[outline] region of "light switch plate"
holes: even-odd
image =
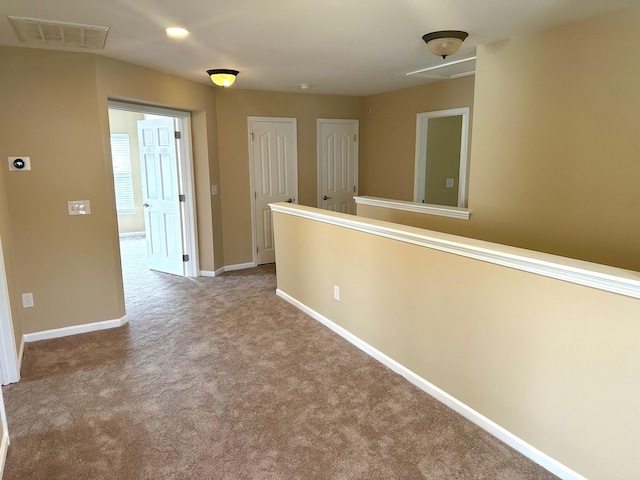
[[[446,188],[453,188],[454,186],[454,178],[447,178],[446,181]]]
[[[27,171],[31,170],[30,157],[26,156],[21,156],[19,157],[8,157],[9,171]],[[18,165],[23,165],[22,168],[16,167],[16,161]]]
[[[68,201],[68,215],[87,215],[91,213],[90,204],[89,200],[81,200],[77,201]]]

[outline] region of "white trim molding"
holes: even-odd
[[[20,374],[22,362],[23,360],[25,345],[25,340],[24,336],[22,336],[18,353],[18,359],[17,357],[18,367],[18,374]]]
[[[555,475],[564,480],[587,480],[586,478],[568,467],[542,452],[462,402],[415,373],[342,327],[322,315],[281,290],[277,289],[276,294],[314,319],[326,326],[364,352],[392,370],[401,375],[411,383],[514,449]]]
[[[222,271],[227,272],[233,271],[251,268],[258,266],[253,262],[248,262],[248,263],[229,265],[224,267]],[[218,272],[217,270],[216,273]]]
[[[420,203],[366,196],[358,196],[353,198],[357,204],[372,206],[391,209],[418,213],[442,216],[466,220],[470,219],[470,211],[466,208],[455,207]]]
[[[18,354],[15,339],[15,333],[13,327],[13,319],[11,309],[11,302],[8,287],[2,243],[0,238],[0,379],[0,383],[4,385],[11,383],[18,382],[20,378],[20,371],[18,363]]]
[[[418,228],[317,209],[284,203],[270,204],[272,211],[330,224],[433,249],[569,282],[585,286],[640,299],[640,272],[634,271],[538,252]]]
[[[248,262],[250,263],[237,264],[226,266],[221,267],[214,271],[200,270],[200,276],[205,277],[217,277],[221,275],[225,272],[233,271],[257,267],[253,262]]]
[[[129,321],[126,315],[119,319],[110,320],[91,323],[60,328],[25,334],[24,339],[25,342],[31,342],[68,336],[102,330],[120,327]]]
[[[140,236],[144,237],[146,236],[146,232],[144,231],[140,231],[142,232],[131,232],[119,233],[119,238],[136,237]]]
[[[9,436],[7,432],[3,432],[1,441],[0,446],[0,478],[4,477],[3,476],[6,460],[8,452],[9,442],[10,444]]]

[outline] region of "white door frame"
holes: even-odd
[[[173,117],[177,126],[182,134],[181,139],[176,140],[179,169],[179,179],[182,193],[186,195],[186,201],[182,202],[183,214],[182,222],[183,232],[183,251],[189,254],[191,260],[185,264],[185,276],[190,277],[200,277],[198,246],[195,193],[191,139],[190,112],[141,104],[135,104],[109,99],[108,104],[109,109],[123,110],[132,112]]]
[[[294,148],[294,166],[293,171],[295,180],[294,197],[298,203],[298,177],[297,166],[298,162],[297,155],[297,119],[289,117],[271,117],[247,116],[247,123],[248,128],[247,133],[247,137],[249,152],[250,184],[251,212],[252,244],[252,263],[254,268],[258,265],[257,252],[257,237],[255,213],[255,205],[254,170],[254,164],[252,142],[252,122],[275,122],[288,123],[292,124],[295,134],[293,138]]]
[[[355,169],[354,176],[355,191],[353,194],[354,197],[358,196],[359,188],[359,119],[318,119],[316,132],[317,138],[317,207],[321,209],[322,201],[322,195],[321,152],[321,146],[320,129],[322,124],[340,123],[349,124],[354,124],[356,137],[358,140],[355,144],[355,151],[354,149],[355,159],[354,165]]]
[[[13,325],[8,287],[1,239],[0,240],[0,372],[3,385],[20,381],[20,376],[18,354],[15,343],[15,334],[13,329]]]
[[[467,170],[468,140],[470,107],[457,108],[437,111],[417,113],[416,130],[415,165],[414,170],[414,202],[421,203],[426,194],[426,177],[428,122],[430,118],[436,118],[454,116],[462,116],[461,141],[459,164],[458,193],[457,207],[466,208],[467,204]]]

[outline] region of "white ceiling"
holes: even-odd
[[[300,83],[312,84],[307,93],[370,95],[438,80],[420,75],[409,76],[405,73],[446,62],[430,53],[421,38],[423,34],[436,30],[455,29],[470,32],[461,50],[447,61],[474,55],[476,46],[568,23],[616,9],[640,4],[640,0],[182,0],[3,0],[0,4],[0,45],[23,46],[6,16],[19,16],[110,27],[105,48],[100,54],[174,74],[204,83],[210,83],[205,71],[211,68],[229,68],[241,71],[234,88],[281,91],[300,91]],[[168,39],[164,31],[167,26],[182,26],[192,33],[184,40]]]

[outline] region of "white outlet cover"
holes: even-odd
[[[8,157],[8,161],[9,171],[27,171],[31,170],[30,157],[26,156],[22,156],[18,157]],[[22,168],[18,168],[15,166],[15,162],[21,160],[24,165]]]
[[[73,216],[74,215],[87,215],[91,213],[90,204],[89,200],[80,200],[78,201],[68,201],[68,214]]]
[[[446,188],[453,188],[454,186],[454,178],[447,178],[446,181]]]
[[[22,302],[23,308],[30,308],[34,307],[33,294],[31,293],[23,293],[22,296]]]

